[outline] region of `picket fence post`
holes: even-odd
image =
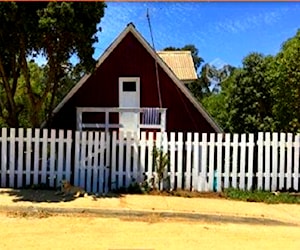
[[[253,170],[254,150],[255,146],[254,138],[254,134],[249,134],[249,142],[247,143],[248,147],[248,164],[247,179],[247,190],[249,190],[253,189],[253,179],[254,175]]]
[[[173,190],[175,189],[175,174],[176,176],[175,169],[175,153],[176,148],[175,133],[173,132],[171,132],[170,139],[170,189]]]
[[[271,177],[272,175],[271,187],[271,191],[276,191],[277,185],[278,169],[277,171],[278,165],[278,133],[272,133],[272,170]]]
[[[184,188],[187,190],[189,190],[191,187],[191,171],[192,165],[191,167],[192,155],[192,133],[188,133],[187,135],[186,148],[186,165],[185,180],[185,184]]]
[[[295,190],[297,190],[299,186],[299,163],[300,159],[299,155],[300,147],[300,134],[298,134],[295,136],[294,149],[294,167],[293,182],[293,186]]]
[[[233,141],[232,148],[233,146],[232,160],[232,184],[231,184],[233,188],[238,188],[238,172],[237,174],[238,168],[237,169],[238,163],[238,156],[239,138],[239,134],[233,134]]]
[[[280,161],[279,162],[280,166],[279,167],[280,172],[279,173],[279,190],[283,189],[285,184],[285,166],[286,162],[285,156],[286,138],[286,134],[284,133],[280,133],[280,141],[279,145],[280,149],[279,156]]]
[[[23,186],[23,163],[24,145],[24,130],[23,128],[19,128],[18,131],[18,157],[17,162],[18,166],[17,181],[17,187],[19,188]]]

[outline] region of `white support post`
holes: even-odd
[[[109,111],[105,111],[105,132],[108,133],[109,131]]]
[[[76,122],[77,122],[76,126],[76,130],[78,131],[82,131],[82,112],[81,108],[77,108],[76,111]]]

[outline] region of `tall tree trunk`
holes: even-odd
[[[1,103],[5,106],[1,108],[6,108],[8,113],[6,117],[3,117],[6,121],[9,127],[19,127],[18,116],[18,112],[14,98],[14,88],[11,88],[9,82],[9,81],[5,73],[4,66],[2,61],[0,58],[0,72],[2,77],[2,81],[7,99],[6,103]],[[3,114],[2,109],[1,110],[1,114]]]

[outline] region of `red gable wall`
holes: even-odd
[[[159,107],[158,93],[156,80],[155,67],[155,62],[152,57],[134,36],[133,34],[129,33],[124,38],[109,56],[94,73],[61,109],[54,117],[53,122],[51,127],[55,128],[72,129],[76,129],[76,107],[119,107],[118,98],[118,81],[119,77],[140,77],[141,107]],[[215,132],[211,126],[202,116],[194,106],[182,92],[177,87],[170,78],[159,66],[159,78],[163,108],[167,108],[167,131],[198,132]]]

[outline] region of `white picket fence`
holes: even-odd
[[[61,131],[51,130],[29,129],[1,128],[0,146],[1,158],[0,163],[1,187],[23,187],[42,183],[47,184],[51,187],[55,187],[59,185],[61,179],[70,179],[71,169],[71,158],[72,136],[72,131]]]
[[[2,128],[0,139],[1,162],[0,160],[1,187],[23,187],[27,185],[45,183],[52,187],[57,187],[61,179],[68,179],[76,185],[82,186],[89,192],[103,193],[115,189],[126,187],[135,182],[140,183],[146,180],[150,180],[155,174],[154,161],[152,153],[154,145],[169,156],[169,163],[165,172],[164,188],[173,189],[183,189],[199,191],[220,191],[224,188],[234,187],[245,190],[256,189],[270,190],[291,189],[299,191],[299,167],[300,135],[280,133],[236,134],[223,134],[175,133],[147,133],[136,134],[117,132],[110,133],[87,131],[80,132],[31,129],[10,129]]]
[[[183,189],[199,191],[220,191],[224,188],[232,187],[245,190],[256,189],[270,190],[287,189],[299,190],[299,149],[300,135],[269,133],[259,133],[257,138],[252,134],[216,134],[209,134],[187,133],[185,140],[183,133],[158,133],[149,133],[146,139],[146,133],[141,133],[141,138],[136,134],[115,132],[111,134],[92,132],[76,132],[76,139],[75,184],[85,186],[88,191],[103,192],[112,189],[127,187],[134,182],[140,183],[151,178],[155,172],[152,153],[154,145],[169,155],[169,163],[165,175],[164,187],[171,189]]]

